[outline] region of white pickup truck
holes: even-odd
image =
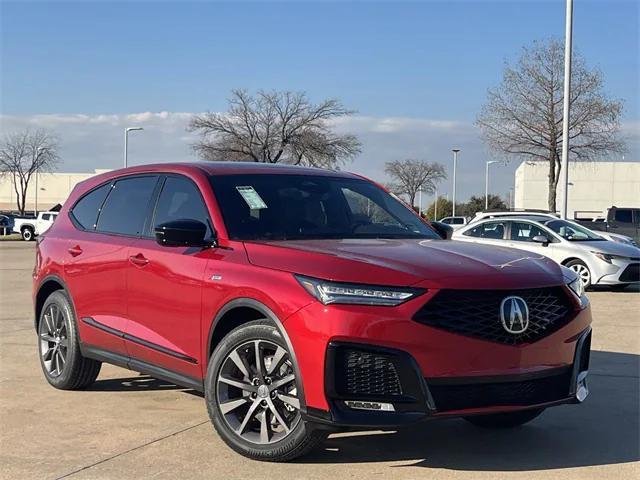
[[[23,240],[28,241],[34,240],[35,236],[43,234],[54,222],[59,212],[46,211],[48,212],[40,212],[36,218],[31,218],[17,217],[14,219],[13,232],[21,234]]]

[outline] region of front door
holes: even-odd
[[[146,237],[133,241],[128,253],[129,264],[127,276],[128,294],[128,321],[125,340],[131,358],[195,379],[201,378],[203,368],[200,363],[202,292],[203,278],[210,251],[202,248],[160,246],[153,237],[153,227],[172,220],[187,219],[198,220],[208,225],[208,235],[212,237],[213,231],[207,209],[197,186],[188,178],[180,176],[167,176],[164,180]]]

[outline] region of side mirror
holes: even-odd
[[[445,240],[451,240],[454,229],[449,225],[441,222],[435,221],[431,221],[430,224],[434,230],[438,233],[441,238]]]
[[[546,236],[542,235],[537,235],[532,238],[532,241],[536,243],[540,243],[544,246],[546,246],[549,244],[549,240]]]
[[[207,226],[203,223],[199,221],[190,219],[182,219],[164,223],[155,227],[154,232],[157,243],[163,246],[174,247],[180,246],[193,247],[201,247],[210,246],[212,243],[205,240],[207,230]]]

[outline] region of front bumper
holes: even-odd
[[[610,265],[600,260],[594,269],[594,285],[614,285],[634,283],[640,282],[640,262],[636,261],[618,259],[614,259]]]
[[[570,321],[549,335],[530,343],[508,345],[465,336],[422,324],[412,319],[413,315],[430,298],[429,293],[395,308],[340,305],[327,306],[314,302],[288,318],[284,324],[296,355],[304,391],[307,419],[313,422],[360,428],[390,428],[428,418],[471,415],[543,407],[583,400],[587,393],[586,378],[588,367],[591,314],[588,300],[576,305]],[[344,390],[336,380],[341,374],[336,361],[339,350],[346,347],[367,352],[382,352],[382,356],[392,357],[401,385],[401,395],[390,400],[386,395],[396,387],[374,388],[363,395],[354,395]],[[379,379],[355,378],[362,385],[378,385]],[[459,398],[477,399],[476,403],[460,403]],[[363,360],[381,364],[382,360],[371,357]],[[511,394],[517,388],[523,392],[521,397]]]

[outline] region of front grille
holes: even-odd
[[[350,396],[358,399],[363,396],[380,397],[399,396],[403,394],[399,375],[393,361],[393,357],[379,353],[347,348],[339,348],[336,354],[336,390],[342,396]]]
[[[460,384],[431,384],[427,378],[428,387],[434,400],[437,411],[441,412],[446,411],[499,406],[526,406],[556,401],[569,397],[569,393],[571,378],[571,370],[567,369],[565,373],[542,378],[516,382]]]
[[[568,323],[572,317],[572,303],[561,287],[519,290],[441,290],[413,316],[420,323],[455,333],[494,342],[513,345],[534,342],[552,333]],[[500,316],[500,304],[505,297],[513,295],[521,297],[527,304],[529,311],[529,326],[523,333],[513,334],[506,331],[502,324]]]
[[[632,264],[628,265],[619,278],[620,282],[636,282],[640,281],[640,263],[635,263],[637,264]]]

